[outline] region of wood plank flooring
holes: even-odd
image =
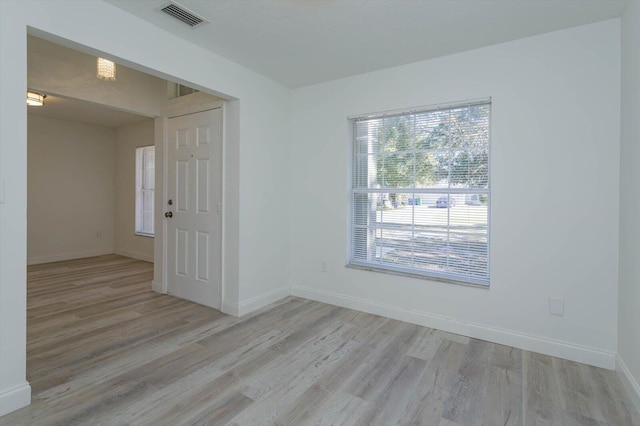
[[[33,405],[0,418],[1,425],[383,425],[400,424],[448,426],[466,425],[640,425],[640,417],[614,372],[299,298],[288,297],[241,320],[195,304],[150,291],[152,264],[113,255],[33,266],[28,269],[28,325],[27,372],[33,391]]]

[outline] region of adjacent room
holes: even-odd
[[[159,0],[21,1],[0,1],[0,424],[342,424],[507,425],[576,424],[640,425],[640,225],[640,2],[632,0],[484,1],[282,1],[214,2]]]
[[[146,181],[153,183],[153,157],[144,161],[154,147],[154,119],[113,110],[84,101],[48,95],[45,99],[46,108],[29,107],[28,130],[29,137],[28,146],[28,265],[38,264],[114,253],[149,262],[153,262],[153,185],[145,185]]]

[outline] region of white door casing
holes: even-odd
[[[164,212],[171,212],[172,217],[165,217],[167,233],[167,290],[169,294],[217,309],[221,307],[222,224],[222,108],[209,110],[170,118],[167,124],[168,145],[167,196]]]

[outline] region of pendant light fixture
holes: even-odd
[[[97,58],[97,78],[109,81],[116,81],[116,70],[115,63],[106,59],[102,58]]]
[[[43,106],[44,104],[44,100],[46,97],[46,95],[40,94],[35,92],[27,91],[27,96],[26,101],[28,106]]]

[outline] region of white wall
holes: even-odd
[[[134,258],[151,262],[154,262],[154,238],[135,234],[136,178],[135,172],[136,168],[135,156],[137,147],[155,145],[154,124],[154,119],[147,119],[138,123],[115,128],[116,140],[116,169],[115,180],[116,184],[115,203],[115,253]]]
[[[0,100],[0,416],[30,402],[30,387],[25,377],[26,361],[26,271],[27,253],[26,249],[27,233],[26,223],[27,211],[27,112],[24,100],[26,85],[26,27],[24,18],[14,19],[15,2],[0,2]]]
[[[640,402],[640,257],[640,179],[640,2],[631,2],[626,10],[622,20],[622,82],[621,131],[620,240],[620,278],[619,301],[618,348],[621,368],[635,389],[636,396]]]
[[[113,128],[77,123],[30,115],[28,121],[28,238],[27,243],[28,263],[32,264],[100,255],[112,253],[114,244],[115,154],[116,133]]]
[[[225,176],[227,187],[224,210],[227,245],[224,276],[225,306],[240,313],[258,307],[288,293],[289,213],[283,188],[288,187],[289,117],[290,90],[258,74],[211,53],[101,1],[26,1],[0,0],[0,170],[0,182],[5,181],[5,199],[0,208],[0,415],[29,402],[29,385],[25,380],[26,236],[26,115],[24,98],[27,87],[26,46],[27,27],[39,36],[52,37],[59,43],[93,54],[108,52],[121,63],[131,68],[152,73],[161,78],[185,82],[198,89],[208,88],[233,99],[225,110],[225,166],[230,174]]]
[[[240,182],[239,205],[240,211],[239,264],[239,313],[243,314],[261,306],[266,300],[275,301],[290,294],[288,266],[289,262],[289,216],[287,188],[290,180],[289,169],[289,89],[286,95],[278,98],[272,103],[272,94],[261,89],[251,103],[240,100]],[[255,127],[245,130],[247,118],[267,116]],[[243,143],[247,137],[254,143]]]
[[[620,20],[610,20],[431,60],[297,89],[292,99],[291,189],[291,280],[295,294],[554,355],[613,368],[616,348],[618,260],[618,224],[620,69]],[[349,131],[347,117],[358,114],[488,97],[492,97],[491,177],[492,181],[491,227],[491,286],[489,290],[345,268],[347,243],[348,167]],[[548,314],[548,297],[565,298],[565,315],[561,317]],[[328,272],[320,272],[321,259],[327,262]]]

